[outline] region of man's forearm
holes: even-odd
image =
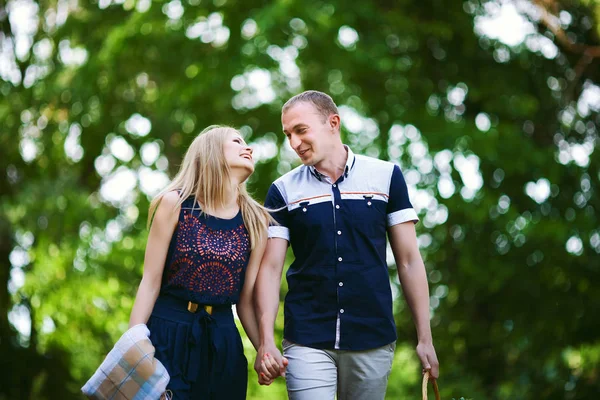
[[[410,264],[398,266],[398,271],[399,277],[405,297],[412,314],[417,332],[419,342],[432,342],[432,337],[430,323],[429,298],[429,292],[425,269],[423,262],[419,260],[416,260]]]

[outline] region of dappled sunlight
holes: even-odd
[[[480,35],[484,35],[493,39],[497,39],[510,46],[515,46],[521,44],[529,34],[533,34],[535,30],[534,26],[522,15],[514,4],[507,2],[494,1],[484,2],[485,14],[475,17],[475,31]]]
[[[347,130],[347,143],[354,152],[358,153],[362,153],[369,156],[378,158],[379,150],[373,144],[379,135],[379,128],[375,120],[370,118],[366,118],[362,116],[355,110],[348,106],[343,105],[339,107],[340,115],[343,127]]]
[[[116,158],[124,162],[128,162],[134,157],[135,153],[133,149],[122,136],[115,136],[110,138],[108,143],[108,147],[112,155]]]
[[[550,183],[547,179],[541,178],[536,182],[528,182],[525,187],[526,194],[538,203],[543,203],[550,195]]]
[[[21,346],[25,347],[29,347],[29,339],[30,339],[32,323],[29,309],[23,305],[15,305],[12,310],[8,312],[8,319],[11,324],[17,329],[18,333],[18,339]]]
[[[141,167],[138,171],[139,184],[141,191],[149,197],[153,197],[157,195],[161,190],[165,188],[170,181],[168,175],[161,171],[154,170],[150,168],[146,167]]]
[[[140,149],[140,154],[142,161],[146,166],[150,166],[156,162],[160,155],[160,146],[159,142],[150,142],[144,143]]]
[[[270,133],[257,140],[249,143],[253,150],[253,158],[256,163],[266,162],[274,158],[278,153],[278,148],[276,139],[276,135],[274,133]]]
[[[32,36],[36,33],[38,29],[39,7],[37,3],[31,0],[13,0],[8,3],[8,17],[12,27],[14,25],[14,48],[17,59],[24,60],[33,44]]]
[[[301,86],[300,71],[297,65],[296,60],[299,54],[298,49],[302,45],[298,41],[299,35],[295,39],[296,43],[291,46],[287,46],[283,48],[271,44],[267,49],[267,54],[275,61],[279,63],[279,71],[285,82],[286,86],[289,91],[295,91],[299,90]]]
[[[590,237],[590,240],[589,240],[591,247],[597,252],[595,253],[600,253],[600,233],[599,231],[595,231]]]
[[[237,76],[232,79],[231,84],[232,89],[239,92],[232,100],[232,106],[236,109],[240,110],[247,109],[253,109],[259,107],[260,105],[272,102],[275,98],[275,93],[271,85],[272,79],[270,71],[262,69],[254,69],[245,73],[241,76]]]
[[[97,157],[94,164],[95,168],[99,175],[103,177],[112,171],[116,164],[115,158],[111,154],[102,155]]]
[[[100,190],[100,194],[103,200],[107,201],[115,205],[132,204],[135,198],[134,191],[137,184],[137,177],[135,172],[123,166],[121,166],[113,173],[105,178]]]
[[[359,36],[355,29],[351,27],[347,26],[342,26],[339,30],[337,39],[339,44],[344,48],[348,50],[352,50],[355,49],[356,42],[359,40]]]
[[[488,132],[491,127],[491,122],[488,114],[484,113],[478,113],[475,119],[475,123],[478,129],[483,132]]]
[[[590,81],[586,81],[584,85],[584,89],[581,94],[577,103],[577,109],[579,114],[583,117],[589,116],[591,112],[600,112],[600,86],[592,84]]]
[[[131,135],[136,136],[143,137],[149,134],[152,128],[150,120],[139,114],[135,112],[125,123],[125,128]]]
[[[187,28],[186,32],[186,36],[191,39],[200,39],[201,42],[211,44],[215,47],[220,47],[225,45],[229,39],[230,35],[230,31],[228,27],[223,25],[223,16],[220,12],[215,12],[210,14],[207,18],[201,17],[199,21]],[[163,7],[163,11],[171,19],[178,20],[183,14],[184,10],[180,1],[174,0]]]
[[[567,241],[565,246],[567,251],[572,254],[575,255],[581,255],[583,252],[583,244],[582,239],[576,236],[571,236]]]
[[[590,161],[590,157],[594,151],[595,147],[595,139],[590,138],[582,144],[576,143],[571,144],[563,139],[559,139],[558,144],[557,160],[562,164],[566,165],[572,162],[581,167],[587,167]]]
[[[454,155],[454,166],[459,172],[464,185],[460,192],[463,198],[468,201],[473,199],[483,185],[483,179],[479,170],[480,158],[473,154],[465,156],[459,153]]]
[[[70,40],[63,40],[58,45],[60,60],[67,66],[80,66],[84,64],[88,59],[88,55],[87,51],[83,48],[79,47],[71,47]]]

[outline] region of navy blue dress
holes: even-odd
[[[239,301],[250,253],[250,240],[240,212],[232,219],[221,219],[201,213],[198,204],[192,197],[182,203],[178,224],[171,239],[163,274],[161,290],[147,325],[151,333],[150,338],[156,349],[155,357],[164,364],[171,378],[167,388],[172,391],[174,400],[245,399],[247,386],[247,361],[244,355],[242,341],[234,321],[231,306]],[[187,311],[189,301],[200,304],[196,312]],[[208,313],[201,305],[212,305],[212,314]]]

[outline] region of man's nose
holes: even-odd
[[[294,150],[298,150],[299,146],[300,148],[301,140],[293,135],[292,135],[290,139],[290,145]]]

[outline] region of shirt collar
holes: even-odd
[[[354,154],[348,145],[343,145],[347,152],[347,161],[346,163],[343,178],[347,178],[350,172],[353,168],[355,164],[356,158]],[[309,166],[309,170],[313,176],[314,176],[320,181],[326,178],[326,175],[321,173],[313,166]]]

